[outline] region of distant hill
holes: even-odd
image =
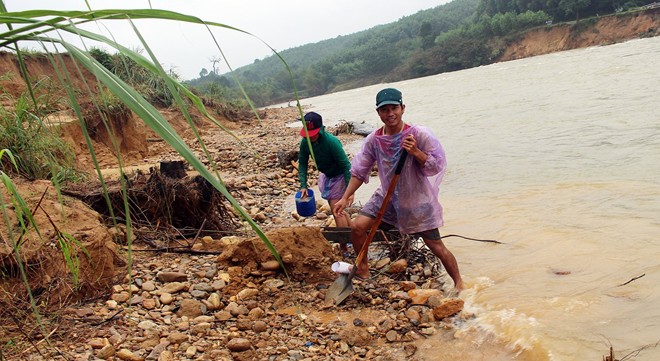
[[[511,59],[586,46],[611,43],[641,36],[655,36],[659,30],[656,2],[640,0],[594,2],[559,0],[530,1],[480,0],[455,0],[448,3],[404,17],[393,23],[378,26],[356,33],[284,50],[279,53],[290,67],[298,96],[307,97],[379,83],[396,81],[463,69]],[[290,74],[278,56],[274,55],[235,70],[233,74],[216,74],[212,72],[186,83],[206,96],[230,103],[239,104],[243,96],[237,85],[238,80],[256,107],[287,101],[295,98]],[[553,38],[564,35],[565,39]],[[552,37],[545,41],[544,35]]]

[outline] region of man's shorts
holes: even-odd
[[[441,236],[438,227],[433,229],[427,230],[410,234],[415,237],[420,237],[426,240],[441,240]],[[389,231],[397,228],[385,222],[381,222],[378,228],[384,231]],[[375,217],[369,214],[359,211],[359,214],[366,216],[370,218],[375,219]]]

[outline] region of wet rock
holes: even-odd
[[[89,341],[88,345],[94,349],[101,349],[110,343],[106,340],[108,339],[101,339],[95,338]]]
[[[234,317],[231,313],[225,310],[217,312],[214,315],[215,318],[220,321],[226,321]]]
[[[262,263],[261,262],[261,266],[262,270],[267,271],[275,271],[279,270],[280,266],[277,260],[270,260]]]
[[[441,320],[445,318],[456,314],[462,311],[464,305],[464,301],[459,298],[446,298],[442,303],[433,309],[433,314],[436,320]]]
[[[410,296],[412,304],[417,304],[421,305],[425,304],[428,299],[433,295],[440,295],[443,293],[437,289],[416,289],[408,291],[408,295]]]
[[[172,295],[172,294],[165,292],[160,295],[159,299],[162,305],[168,305],[172,303],[174,299]]]
[[[115,347],[111,344],[109,344],[105,346],[97,353],[97,357],[105,360],[115,356],[116,352],[116,351]]]
[[[415,354],[417,350],[417,346],[413,344],[406,344],[404,347],[404,351],[407,357],[411,357]]]
[[[373,340],[372,337],[366,329],[362,328],[354,328],[352,329],[344,329],[340,331],[340,335],[341,339],[346,341],[351,346],[363,347],[371,344]]]
[[[268,326],[266,322],[259,320],[257,321],[255,321],[252,325],[252,330],[257,333],[259,333],[264,332],[268,330]]]
[[[257,289],[251,288],[247,288],[249,289],[244,289],[240,291],[237,295],[237,298],[242,300],[246,300],[254,297],[258,295],[259,291]]]
[[[248,314],[249,310],[248,309],[245,305],[240,305],[235,302],[231,302],[226,306],[225,310],[235,317],[240,315],[244,315]]]
[[[129,361],[143,361],[142,358],[138,356],[131,351],[127,349],[121,349],[116,353],[116,357],[117,357],[122,360]]]
[[[148,310],[152,310],[156,308],[157,304],[156,300],[152,298],[147,298],[149,299],[144,299],[142,302],[142,307]]]
[[[391,264],[389,268],[388,267],[388,272],[392,274],[402,273],[405,272],[408,265],[407,260],[403,259],[399,259]]]
[[[149,320],[145,320],[138,323],[138,328],[142,329],[143,330],[159,330],[159,326],[154,322]]]
[[[110,299],[112,300],[107,300],[105,303],[109,310],[114,310],[118,308],[118,302],[114,300]]]
[[[420,329],[420,333],[427,336],[433,335],[435,333],[435,329],[432,327],[424,327]]]
[[[179,332],[171,332],[167,337],[167,341],[173,344],[180,344],[189,340],[189,336],[185,333]]]
[[[136,295],[132,297],[128,302],[129,305],[134,306],[142,303],[144,299],[142,296]]]
[[[194,323],[202,323],[206,322],[209,323],[214,321],[216,319],[212,316],[209,316],[203,315],[201,316],[196,317],[191,321]]]
[[[408,281],[403,281],[399,283],[400,289],[407,292],[408,291],[417,288],[417,286],[414,282]]]
[[[176,360],[173,353],[171,351],[167,350],[166,350],[162,352],[158,358],[158,361],[174,361]]]
[[[111,299],[116,302],[119,303],[124,303],[128,301],[130,297],[129,293],[125,291],[120,292],[122,293],[116,293],[111,296]]]
[[[247,315],[250,320],[256,320],[260,319],[264,317],[265,313],[260,307],[255,307],[249,311]]]
[[[170,342],[166,341],[159,343],[153,347],[151,351],[145,359],[145,360],[150,361],[155,361],[153,360],[161,361],[165,359],[160,356],[166,357],[162,355],[166,350],[168,348],[166,347],[170,345]]]
[[[206,292],[212,292],[214,291],[213,287],[209,284],[205,282],[201,282],[191,287],[191,288],[195,290]]]
[[[405,311],[405,315],[412,324],[415,325],[420,323],[421,316],[419,312],[415,309],[411,308]]]
[[[444,302],[446,298],[443,294],[433,294],[427,299],[426,304],[432,309],[439,306]]]
[[[377,261],[374,267],[377,269],[382,269],[388,265],[391,261],[392,260],[388,257],[386,257]]]
[[[264,280],[263,286],[267,288],[274,289],[280,288],[285,285],[284,281],[279,279],[273,278],[274,279],[269,279],[265,281]]]
[[[187,289],[187,285],[183,283],[179,282],[173,282],[165,284],[160,291],[166,293],[174,294],[186,289]]]
[[[196,300],[190,299],[185,299],[181,301],[180,309],[176,314],[181,317],[185,316],[191,318],[204,314],[206,307],[200,302]]]
[[[217,293],[212,293],[208,298],[207,300],[208,304],[207,306],[210,311],[214,311],[220,309],[222,305],[221,299],[219,294]]]
[[[208,296],[208,292],[200,290],[195,289],[195,290],[190,291],[191,296],[198,299],[206,298]]]
[[[251,349],[251,343],[248,339],[242,338],[234,338],[228,341],[226,346],[230,351],[235,352],[242,352]]]
[[[391,330],[386,333],[386,338],[389,342],[393,342],[397,340],[399,335],[398,334],[396,331],[392,330]]]
[[[222,290],[226,285],[227,282],[225,280],[221,279],[219,280],[214,280],[211,285],[214,291]]]
[[[164,283],[173,282],[184,282],[188,280],[188,276],[184,273],[176,272],[158,272],[157,277],[160,281]]]
[[[207,322],[202,322],[198,324],[195,324],[190,330],[190,332],[196,335],[203,335],[208,333],[208,332],[211,328],[211,323]]]
[[[155,284],[151,281],[146,281],[141,285],[142,290],[149,292],[154,291],[156,288]]]
[[[195,346],[191,346],[187,348],[185,353],[187,357],[193,357],[195,356],[197,352],[197,348]]]

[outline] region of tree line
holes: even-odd
[[[393,23],[378,26],[356,33],[284,50],[279,53],[290,67],[299,97],[308,97],[385,82],[390,82],[469,68],[493,63],[515,35],[527,29],[551,24],[628,11],[655,2],[647,0],[455,0],[449,3],[404,17]],[[187,81],[188,85],[203,95],[234,105],[244,104],[243,89],[256,107],[290,101],[294,98],[294,89],[289,73],[278,57],[273,55],[225,74],[218,74],[213,70],[201,69],[199,78]]]

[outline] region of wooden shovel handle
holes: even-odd
[[[387,206],[396,186],[399,176],[408,154],[404,149],[398,161],[395,169],[395,173],[390,183],[387,191],[375,220],[359,253],[356,259],[355,266],[353,271],[356,271],[358,264],[359,266],[365,257],[369,246],[381,222],[387,207]]]

